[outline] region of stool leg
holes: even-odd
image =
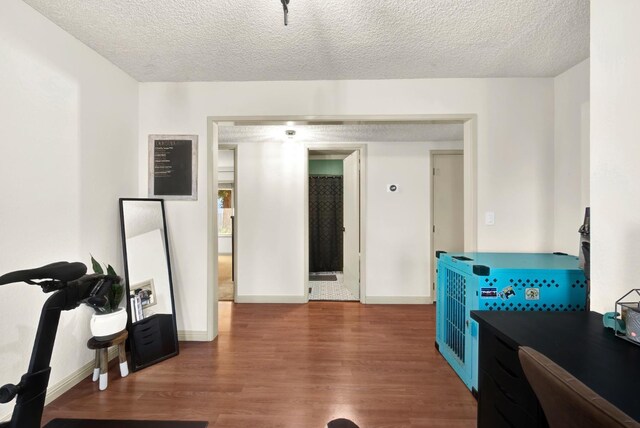
[[[121,377],[124,377],[128,376],[129,372],[126,353],[125,346],[125,342],[121,342],[118,346],[119,361],[120,365],[120,369]]]
[[[100,364],[99,387],[100,390],[105,390],[108,385],[108,348],[104,348],[100,350]]]
[[[100,371],[100,354],[99,350],[95,350],[95,359],[92,380],[94,382],[98,380]]]

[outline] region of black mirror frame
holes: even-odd
[[[131,352],[131,362],[130,366],[133,372],[150,366],[179,354],[179,347],[173,284],[172,274],[169,250],[167,230],[164,203],[164,199],[138,198],[120,198],[119,202],[121,229],[122,245],[126,287],[125,298],[128,317],[127,324],[127,329],[129,336],[127,340],[129,348]],[[163,231],[170,292],[171,298],[172,320],[171,325],[173,338],[166,336],[166,332],[162,332],[162,336],[172,342],[175,351],[169,352],[159,357],[142,364],[136,364],[136,333],[133,327],[160,314],[155,315],[135,323],[132,322],[132,312],[129,298],[130,294],[129,265],[127,254],[125,222],[124,215],[124,202],[135,202],[133,201],[150,202],[159,202],[162,214]]]

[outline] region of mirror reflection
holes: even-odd
[[[164,228],[161,210],[159,204],[153,201],[125,201],[123,208],[128,267],[132,323],[156,314],[172,314],[168,267],[167,262],[167,250],[164,240]]]
[[[132,352],[134,369],[144,367],[176,354],[178,350],[176,322],[168,247],[166,236],[163,201],[156,199],[121,199],[120,204],[127,284],[129,300],[130,330],[130,345]]]

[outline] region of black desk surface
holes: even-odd
[[[640,421],[640,347],[614,336],[613,330],[603,328],[601,314],[594,312],[516,312],[494,311],[472,311],[471,317],[483,326],[488,328],[515,347],[520,346],[528,346],[544,354],[598,394],[638,421]]]

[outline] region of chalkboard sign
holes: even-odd
[[[149,135],[149,198],[162,198],[168,200],[197,200],[197,135]]]

